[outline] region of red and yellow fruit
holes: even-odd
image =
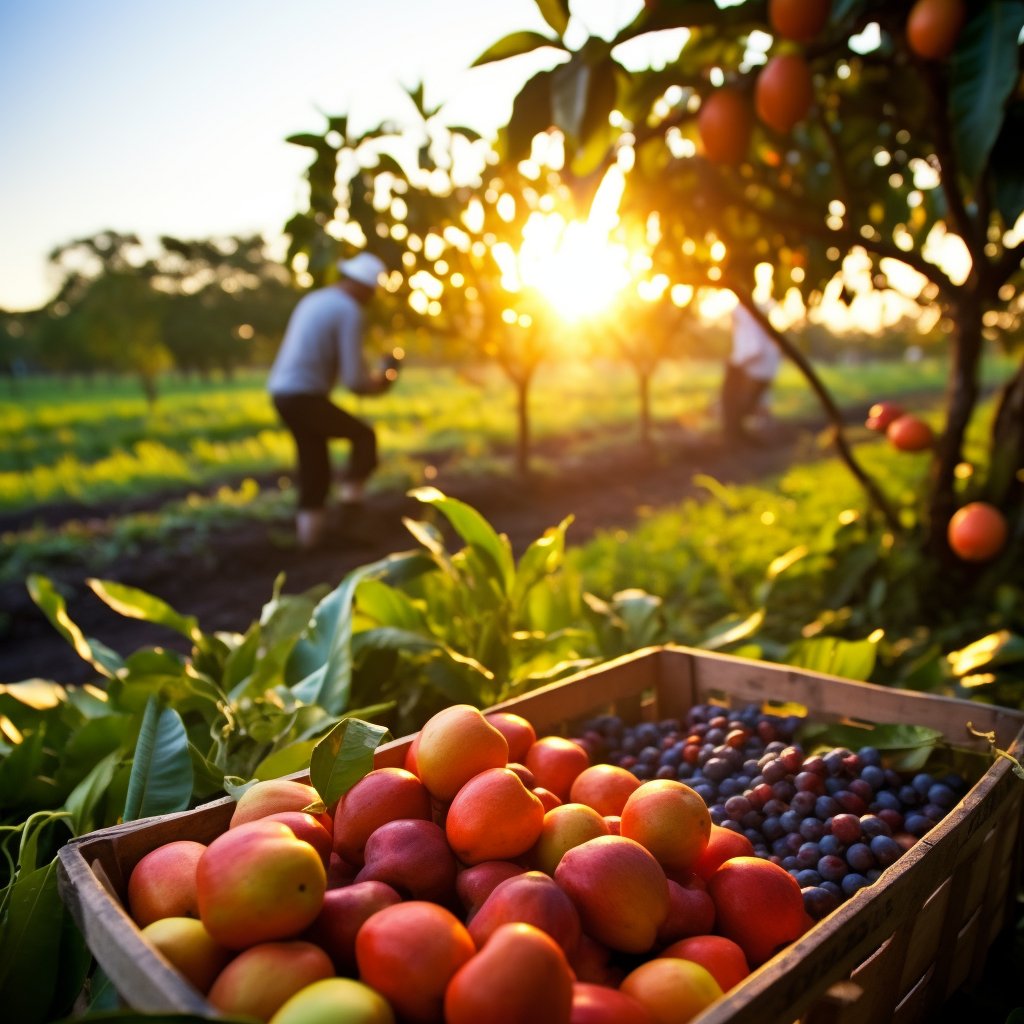
[[[787,39],[802,43],[810,43],[821,33],[828,21],[830,10],[830,0],[769,0],[768,14],[769,22],[775,34]]]
[[[525,787],[518,775],[507,767],[486,769],[469,780],[456,794],[447,812],[445,830],[449,845],[461,863],[469,865],[496,860],[511,860],[527,852],[540,836],[545,816],[544,808],[539,798]]]
[[[198,863],[206,847],[198,842],[183,840],[166,843],[143,856],[130,874],[127,893],[129,912],[140,929],[159,919],[169,917],[197,917],[198,911],[196,872]]]
[[[326,891],[326,873],[320,856],[311,845],[297,838],[289,827],[279,822],[252,821],[230,829],[212,842],[199,860],[197,868],[198,915],[213,938],[230,949],[242,949],[263,942],[296,936],[317,917]]]
[[[473,958],[476,948],[467,929],[451,912],[434,903],[414,900],[387,907],[370,917],[359,930],[356,941],[356,957],[361,980],[383,995],[403,1020],[431,1024],[441,1019],[446,990],[454,975]]]
[[[923,58],[933,60],[943,60],[952,53],[966,18],[966,7],[963,0],[917,0],[910,12],[906,26],[907,41],[914,53]]]
[[[699,794],[684,783],[669,779],[658,779],[645,782],[627,800],[621,815],[620,834],[636,841],[650,851],[667,872],[690,872],[706,848],[711,830],[710,812]]]
[[[787,134],[808,115],[814,98],[812,75],[806,60],[798,54],[782,54],[771,58],[758,75],[755,87],[755,109],[760,120],[781,134]]]
[[[326,953],[316,945],[301,940],[260,944],[243,951],[223,969],[210,989],[208,999],[212,1005],[226,1015],[248,1016],[267,1022],[288,999],[311,983],[334,976],[334,967]]]
[[[651,853],[638,843],[628,838],[608,835],[592,839],[567,851],[555,871],[555,880],[565,891],[576,906],[585,932],[593,938],[614,950],[629,953],[646,953],[654,946],[658,929],[667,916],[669,908],[669,890],[664,871]]]
[[[1008,523],[1001,511],[989,503],[977,501],[963,506],[955,512],[948,523],[947,538],[951,550],[962,560],[972,562],[987,561],[1001,552],[1008,537]]]
[[[747,99],[734,88],[727,86],[716,90],[703,100],[697,119],[698,130],[705,154],[710,161],[721,164],[737,164],[744,160],[748,151],[754,123],[753,111]]]
[[[469,705],[453,705],[432,716],[421,730],[416,755],[416,762],[420,778],[433,797],[442,802],[450,801],[464,784],[475,775],[490,768],[503,767],[508,761],[508,744],[503,734],[489,722],[478,709]]]
[[[514,1024],[528,1020],[533,1024],[566,1024],[569,1020],[573,996],[573,974],[561,948],[551,937],[532,925],[523,923],[508,923],[499,927],[476,955],[460,968],[451,980],[444,997],[444,1024]]]
[[[913,452],[923,451],[931,447],[934,441],[934,436],[931,427],[924,421],[912,414],[904,414],[891,422],[886,431],[887,438],[893,446],[902,451]]]

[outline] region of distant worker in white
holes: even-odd
[[[747,420],[756,415],[766,418],[768,393],[777,374],[781,360],[781,353],[774,340],[742,303],[738,303],[733,311],[732,322],[732,348],[725,370],[721,394],[721,408],[722,426],[726,441],[732,443],[759,443],[765,440],[750,431]]]
[[[299,301],[292,314],[268,379],[268,388],[278,414],[294,438],[297,456],[298,480],[297,541],[302,548],[316,548],[327,536],[326,502],[331,480],[329,441],[334,438],[348,439],[351,446],[347,466],[338,492],[344,505],[357,505],[364,498],[365,484],[378,464],[376,435],[372,426],[331,402],[331,390],[339,383],[355,394],[370,395],[384,393],[397,380],[400,349],[384,359],[378,370],[369,370],[364,351],[365,308],[373,297],[386,267],[379,257],[363,251],[337,264],[340,277],[334,284],[310,292]]]

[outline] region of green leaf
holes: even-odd
[[[105,798],[117,768],[124,755],[119,751],[113,751],[98,762],[75,787],[67,797],[64,806],[71,816],[70,823],[73,834],[79,836],[116,822],[104,820],[100,813]]]
[[[569,23],[570,13],[568,0],[535,0],[536,5],[545,21],[560,37],[564,36]]]
[[[114,610],[125,617],[148,622],[169,628],[194,641],[199,639],[201,635],[195,617],[181,615],[162,600],[139,589],[112,581],[91,579],[87,582],[96,595]]]
[[[65,911],[58,895],[56,861],[32,871],[20,873],[7,893],[6,912],[0,945],[0,999],[5,1019],[21,1022],[43,1021],[52,998],[60,964],[59,951],[63,932]]]
[[[1001,630],[990,634],[959,650],[950,653],[947,657],[951,669],[955,676],[960,677],[1005,665],[1024,662],[1024,637],[1006,630]]]
[[[843,747],[855,751],[864,746],[871,746],[880,751],[886,764],[898,771],[917,771],[924,767],[943,735],[940,731],[926,727],[898,723],[857,726],[844,724],[815,722],[801,725],[798,731],[799,742],[810,752],[815,753],[837,747]]]
[[[516,569],[511,594],[513,608],[518,609],[532,588],[544,578],[557,571],[561,566],[564,558],[566,532],[574,517],[570,514],[557,527],[548,529],[542,537],[532,542],[520,559]]]
[[[193,786],[193,772],[187,734],[181,717],[173,708],[162,707],[160,699],[154,695],[147,703],[133,759],[123,817],[125,821],[187,809]]]
[[[313,740],[305,740],[290,744],[268,755],[257,766],[254,772],[255,779],[262,780],[279,778],[305,769],[309,766],[311,757],[316,745],[317,741]]]
[[[733,643],[747,639],[758,631],[763,623],[766,615],[765,609],[760,608],[745,619],[738,621],[731,619],[708,634],[698,645],[703,649],[714,651],[719,650]]]
[[[874,671],[877,658],[877,641],[872,640],[850,641],[835,637],[816,637],[798,641],[791,645],[787,653],[786,662],[791,665],[809,670],[860,681],[869,681]]]
[[[1024,23],[1024,3],[1019,0],[1004,0],[1004,2],[986,4],[967,20],[950,63],[951,86],[950,105],[955,145],[961,170],[972,183],[980,178],[1003,124],[1006,102],[1016,86],[1018,75],[1018,39]]]
[[[459,535],[468,544],[491,558],[494,570],[498,575],[502,591],[507,592],[516,570],[510,544],[507,537],[499,536],[482,515],[469,505],[456,499],[447,497],[435,487],[421,487],[410,492],[410,496],[426,504],[432,505],[442,512]]]
[[[492,45],[473,61],[471,67],[475,67],[531,52],[537,49],[549,46],[564,49],[558,40],[549,38],[537,32],[531,31],[517,31],[507,35]]]
[[[330,715],[338,715],[346,710],[351,684],[352,660],[351,648],[352,628],[352,606],[357,587],[361,581],[381,574],[387,566],[387,559],[354,570],[347,575],[339,586],[317,606],[309,632],[295,647],[293,654],[298,663],[309,669],[304,677],[291,688],[295,697],[307,703],[321,705]]]
[[[551,99],[552,72],[546,70],[537,73],[527,81],[514,99],[511,114],[503,135],[504,156],[511,161],[521,160],[530,155],[533,138],[549,129],[553,122]]]
[[[34,574],[27,579],[27,587],[34,603],[40,608],[57,631],[72,646],[76,653],[99,673],[113,679],[123,666],[122,658],[99,641],[86,638],[79,628],[69,617],[63,597],[58,593],[49,578]]]
[[[373,768],[373,753],[380,744],[391,737],[386,727],[353,718],[347,718],[334,727],[326,736],[315,744],[309,763],[310,781],[320,795],[325,805],[330,807]]]

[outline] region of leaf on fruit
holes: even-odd
[[[852,725],[845,723],[816,723],[803,724],[798,731],[798,741],[811,753],[820,753],[840,746],[853,751],[866,746],[879,750],[887,766],[899,771],[918,771],[924,766],[943,738],[943,733],[930,727],[901,724]]]
[[[346,718],[316,744],[309,761],[310,781],[327,806],[331,806],[357,782],[372,769],[374,750],[391,736],[386,727],[353,718]]]

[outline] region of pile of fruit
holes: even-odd
[[[809,758],[792,742],[797,721],[763,714],[755,707],[727,713],[708,705],[694,708],[685,721],[628,726],[613,716],[598,717],[577,740],[541,735],[519,715],[455,705],[432,717],[409,748],[404,766],[371,770],[328,809],[312,787],[290,779],[255,783],[239,797],[228,830],[207,846],[187,839],[168,843],[143,856],[130,875],[127,907],[143,934],[221,1013],[284,1024],[417,1022],[455,1024],[631,1024],[690,1020],[887,866],[956,801],[962,782],[919,775],[906,782],[881,766],[877,752],[838,750]]]

